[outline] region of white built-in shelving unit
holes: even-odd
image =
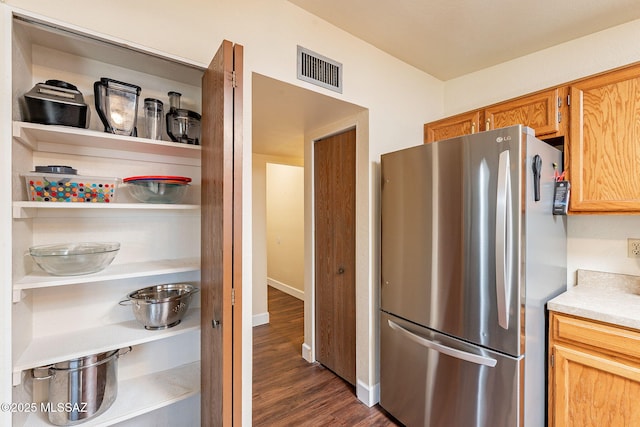
[[[133,351],[118,358],[118,397],[110,409],[83,425],[108,426],[136,418],[135,425],[153,425],[144,417],[156,411],[167,410],[179,402],[189,402],[191,412],[180,416],[186,424],[199,422],[200,360],[200,305],[198,293],[181,324],[165,330],[149,331],[137,322],[130,307],[118,304],[131,292],[143,287],[164,283],[184,282],[200,284],[200,146],[146,139],[141,128],[142,105],[145,97],[160,98],[168,106],[167,91],[181,91],[183,108],[201,111],[201,79],[205,66],[44,18],[15,11],[3,16],[2,28],[11,28],[10,41],[3,46],[11,50],[11,81],[0,83],[11,86],[12,102],[11,142],[2,140],[2,156],[11,156],[11,187],[12,197],[11,222],[11,301],[2,301],[2,309],[11,311],[12,394],[14,402],[39,402],[46,398],[46,387],[35,387],[30,378],[32,369],[92,354],[131,347]],[[76,168],[80,175],[116,177],[143,175],[183,175],[193,179],[188,195],[182,204],[146,204],[137,202],[121,187],[112,203],[61,203],[28,201],[23,174],[33,171],[36,165],[65,164]],[[36,84],[50,78],[74,83],[82,93],[92,112],[88,129],[27,123],[21,111],[22,96]],[[77,241],[118,241],[122,246],[113,263],[102,272],[78,276],[52,276],[40,270],[28,256],[28,248],[33,245]],[[93,81],[108,77],[142,86],[138,114],[138,138],[105,133],[94,106]],[[13,426],[50,425],[44,413],[12,415]]]

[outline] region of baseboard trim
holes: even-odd
[[[267,285],[271,286],[275,288],[296,298],[304,301],[304,292],[298,289],[276,280],[271,278],[267,278]]]
[[[252,322],[252,326],[254,327],[269,323],[269,312],[264,312],[266,313],[262,313],[253,315]]]
[[[356,392],[357,398],[370,408],[378,403],[379,403],[379,396],[380,392],[379,383],[375,384],[371,387],[358,380],[357,381]]]
[[[310,363],[314,363],[315,361],[312,356],[311,348],[307,343],[303,343],[302,346],[302,355],[303,359]]]

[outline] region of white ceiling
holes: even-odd
[[[390,54],[444,81],[617,25],[640,18],[640,0],[486,0],[287,0],[298,6]],[[259,75],[252,78],[253,90],[253,152],[278,156],[303,158],[303,132],[324,126],[360,111],[361,107]],[[640,39],[628,42],[640,43]]]
[[[640,0],[487,0],[288,0],[292,3],[392,55],[444,81],[488,67],[611,27],[640,18]]]

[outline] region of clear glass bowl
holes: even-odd
[[[33,246],[28,250],[31,256],[39,267],[51,275],[61,276],[80,275],[98,272],[106,268],[114,259],[120,248],[120,243],[116,242],[82,242],[80,243],[73,243]]]
[[[170,203],[168,204],[180,203],[185,195],[189,185],[185,183],[168,183],[162,180],[143,180],[139,181],[129,181],[126,185],[131,195],[140,202],[149,203]]]

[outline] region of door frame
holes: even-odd
[[[379,191],[374,183],[378,183],[379,167],[369,160],[369,112],[365,109],[359,113],[321,128],[310,131],[305,134],[304,162],[305,167],[305,261],[304,342],[302,348],[302,357],[310,363],[315,362],[315,236],[314,223],[315,219],[314,192],[314,145],[316,141],[345,131],[355,127],[356,131],[356,267],[355,275],[356,297],[356,395],[365,404],[372,406],[378,402],[379,398],[377,350],[379,346],[377,329],[378,273],[371,268],[378,264],[373,261],[378,257],[377,246],[379,227],[372,217],[372,205],[378,197]]]

